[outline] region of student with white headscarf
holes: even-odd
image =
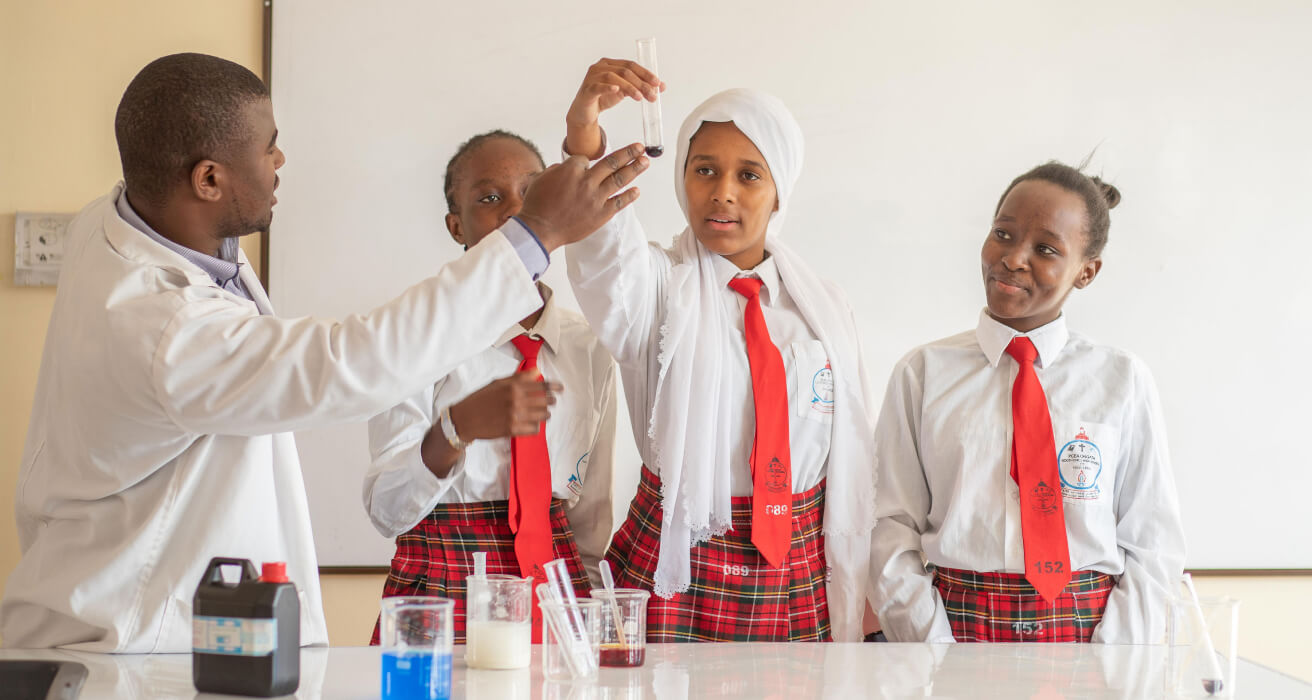
[[[597,335],[619,363],[635,437],[645,465],[637,494],[607,556],[618,572],[617,585],[653,590],[648,617],[649,641],[858,641],[869,583],[870,534],[874,524],[875,477],[869,395],[854,319],[844,293],[810,269],[782,240],[785,217],[803,159],[803,138],[797,122],[779,99],[752,90],[734,89],[713,96],[694,110],[679,130],[674,188],[689,225],[668,250],[649,243],[636,215],[624,211],[589,239],[568,249],[568,270],[578,301]],[[597,115],[628,97],[652,99],[664,83],[635,63],[604,59],[591,68],[567,116],[566,152],[598,159],[605,150]]]

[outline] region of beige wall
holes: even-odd
[[[1195,582],[1200,596],[1228,596],[1240,600],[1239,623],[1239,656],[1312,683],[1312,666],[1308,662],[1312,647],[1306,632],[1312,624],[1312,608],[1305,603],[1312,592],[1312,576],[1195,576]]]
[[[106,193],[121,176],[113,130],[114,111],[125,86],[142,66],[161,55],[188,50],[224,56],[259,72],[263,61],[261,0],[222,0],[215,2],[164,0],[40,0],[0,0],[0,161],[0,521],[0,575],[7,577],[20,556],[13,521],[13,498],[46,327],[55,292],[53,287],[20,288],[13,285],[15,211],[74,212],[93,199]],[[242,246],[258,266],[259,240],[248,235]]]
[[[261,0],[224,0],[204,3],[187,0],[122,0],[112,3],[89,0],[0,0],[0,139],[0,357],[0,508],[0,577],[7,577],[20,556],[12,516],[12,500],[47,321],[54,295],[54,288],[15,288],[12,282],[14,212],[19,211],[73,211],[107,191],[120,176],[112,129],[113,112],[124,86],[142,65],[160,55],[180,51],[199,51],[231,58],[257,71],[261,68]],[[1312,609],[1303,600],[1312,590],[1312,577],[1215,578],[1198,581],[1203,594],[1227,593],[1243,600],[1240,643],[1242,655],[1312,681],[1312,671],[1302,664],[1310,647],[1300,630],[1312,629]],[[342,645],[366,644],[376,615],[382,576],[324,576],[323,585],[332,641]],[[258,266],[258,241],[248,236],[243,246]]]

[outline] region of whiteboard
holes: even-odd
[[[1071,329],[1139,354],[1153,370],[1162,396],[1189,546],[1188,565],[1195,568],[1311,568],[1312,459],[1297,437],[1312,426],[1312,290],[1301,264],[1312,258],[1312,139],[1309,135],[1312,4],[1300,1],[1059,3],[1017,0],[983,3],[667,0],[642,6],[590,3],[276,0],[273,16],[272,86],[286,163],[270,242],[269,287],[279,314],[339,316],[367,311],[459,255],[443,226],[442,168],[460,141],[491,128],[509,128],[535,141],[551,162],[563,136],[563,116],[588,65],[601,56],[633,57],[635,37],[658,38],[667,142],[691,108],[719,89],[744,85],[775,93],[791,106],[807,136],[807,154],[786,234],[809,263],[841,283],[852,298],[879,393],[895,360],[914,346],[973,327],[983,300],[978,254],[999,194],[1014,176],[1050,158],[1076,163],[1096,148],[1091,167],[1122,190],[1100,278],[1066,305]],[[385,565],[393,546],[373,531],[361,505],[359,484],[369,461],[363,424],[298,434],[321,565]],[[673,195],[674,164],[667,156],[642,177],[638,213],[653,238],[666,243],[684,225]],[[615,495],[617,524],[633,492],[639,459],[621,414]],[[628,103],[602,118],[614,145],[641,139],[639,109]],[[547,279],[567,304],[573,303],[558,256]]]

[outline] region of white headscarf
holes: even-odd
[[[704,122],[732,122],[762,153],[775,184],[779,205],[767,224],[766,251],[774,258],[782,281],[826,351],[841,398],[835,402],[828,467],[823,531],[832,575],[828,592],[835,640],[858,641],[868,573],[869,534],[875,523],[873,425],[867,410],[868,393],[853,316],[840,290],[820,278],[779,239],[789,202],[803,162],[803,137],[798,123],[779,99],[750,89],[731,89],[713,96],[692,111],[679,130],[674,188],[681,208],[689,215],[683,176],[691,139]],[[741,396],[730,396],[722,368],[731,362],[729,336],[734,326],[722,303],[712,254],[687,227],[675,242],[660,335],[659,371],[648,432],[662,486],[663,519],[660,554],[654,582],[655,593],[668,598],[690,586],[690,547],[725,532],[731,525],[728,417],[742,411]],[[853,617],[857,638],[850,634]]]

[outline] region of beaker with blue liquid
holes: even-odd
[[[454,601],[446,598],[418,596],[400,596],[381,599],[380,644],[382,648],[381,669],[381,700],[450,700],[452,683],[452,658]]]

